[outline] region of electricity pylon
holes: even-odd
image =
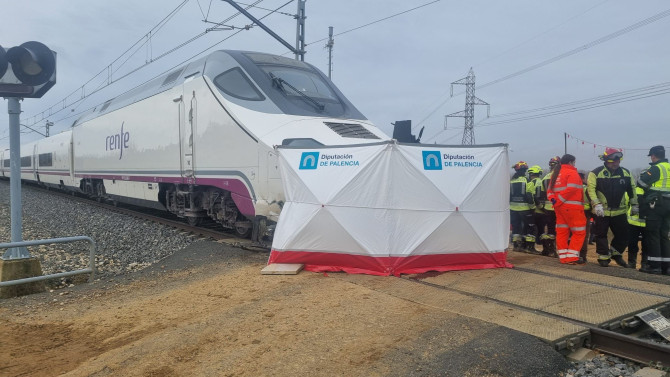
[[[466,85],[466,93],[465,110],[450,114],[445,116],[445,130],[447,125],[447,118],[452,117],[461,117],[465,118],[465,126],[462,141],[462,145],[471,145],[475,144],[474,127],[474,105],[487,105],[487,118],[490,114],[490,105],[484,101],[475,96],[475,76],[472,68],[470,68],[468,75],[466,77],[451,83],[451,95],[453,98],[453,85],[455,84]]]

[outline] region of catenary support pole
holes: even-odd
[[[567,134],[568,133],[564,132],[564,154],[567,154]]]
[[[22,215],[21,192],[21,168],[20,145],[20,116],[21,110],[20,99],[15,97],[9,97],[8,100],[10,151],[10,171],[11,171],[10,184],[11,242],[22,242]],[[1,259],[13,259],[30,258],[30,254],[25,247],[16,247],[7,250]]]
[[[306,0],[298,0],[297,3],[296,24],[296,34],[295,59],[297,60],[304,61],[305,47],[305,4]]]
[[[328,75],[329,79],[332,79],[332,50],[334,45],[333,34],[333,28],[331,25],[329,28],[329,38],[328,42],[326,46],[327,47],[329,52],[328,63]]]

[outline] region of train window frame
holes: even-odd
[[[32,156],[23,156],[25,157],[21,157],[20,161],[21,167],[32,167]]]
[[[39,154],[38,159],[40,168],[41,167],[52,167],[53,165],[53,153],[49,152],[50,153],[45,153]]]
[[[251,79],[238,67],[234,67],[225,71],[218,75],[212,80],[215,86],[221,91],[226,94],[236,98],[248,101],[263,101],[267,98],[258,90]],[[236,77],[240,77],[244,80],[242,81],[247,84],[247,88],[250,88],[256,96],[252,97],[240,94],[232,91],[223,86],[220,80],[234,73],[240,74]]]

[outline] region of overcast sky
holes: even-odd
[[[568,133],[567,152],[577,156],[578,169],[590,170],[602,163],[596,158],[606,146],[626,148],[622,166],[632,169],[646,166],[648,147],[659,144],[670,145],[670,6],[668,0],[555,0],[460,1],[446,0],[306,0],[306,61],[328,73],[327,27],[334,26],[333,81],[364,115],[391,136],[393,121],[412,119],[414,132],[425,126],[422,143],[461,144],[464,119],[451,117],[444,131],[444,116],[465,109],[464,86],[456,86],[450,98],[450,83],[465,77],[472,66],[476,75],[477,97],[491,105],[489,120],[485,106],[475,106],[475,143],[509,143],[511,163],[522,160],[545,167],[551,156],[564,154],[564,134]],[[78,114],[204,52],[219,49],[239,49],[293,55],[260,28],[212,31],[165,56],[167,52],[204,32],[214,22],[222,21],[237,13],[229,4],[218,0],[189,0],[158,30],[153,29],[181,4],[183,0],[119,0],[113,1],[59,0],[4,1],[0,16],[0,45],[7,48],[32,40],[40,41],[58,53],[57,83],[43,98],[23,100],[21,122],[44,132],[44,116],[55,123],[52,134],[68,129]],[[289,15],[274,13],[262,21],[291,44],[295,44],[295,20]],[[289,0],[263,0],[249,11],[259,19]],[[0,120],[0,146],[9,146],[7,101],[3,99]],[[241,15],[224,23],[239,28],[252,23]],[[279,11],[294,15],[297,5],[295,0]],[[22,142],[43,137],[35,133],[23,133]],[[102,87],[96,94],[81,100],[82,93],[90,93]],[[110,72],[114,83],[104,88]],[[152,30],[150,42],[144,37]],[[72,108],[62,106],[78,101]]]

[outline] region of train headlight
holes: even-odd
[[[31,41],[6,50],[0,47],[0,96],[7,97],[39,98],[55,84],[56,80],[56,53],[40,42]]]

